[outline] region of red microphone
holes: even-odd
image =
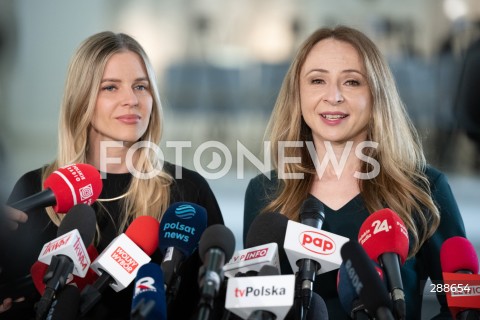
[[[440,252],[440,257],[442,272],[476,274],[479,272],[479,261],[474,247],[468,239],[459,236],[455,236],[446,240],[442,245]]]
[[[401,279],[400,267],[405,261],[408,255],[409,244],[408,231],[400,217],[390,209],[386,208],[375,212],[366,219],[359,230],[358,240],[370,258],[379,263],[383,267],[387,280],[388,286],[394,305],[394,312],[397,319],[406,319],[406,309],[402,278]]]
[[[100,173],[94,166],[87,164],[80,163],[69,165],[59,168],[49,175],[44,182],[44,190],[9,205],[12,207],[25,212],[31,209],[53,206],[54,211],[58,213],[67,213],[75,204],[84,204],[91,205],[96,201],[102,190],[102,182]]]
[[[30,271],[34,285],[38,292],[43,296],[45,289],[46,285],[43,281],[43,278],[49,266],[49,265],[41,262],[37,260],[31,267]],[[74,275],[70,274],[66,282],[66,284],[74,285],[78,287],[81,292],[86,285],[94,283],[98,279],[98,275],[92,270],[89,268],[84,278]],[[93,261],[98,257],[98,253],[96,249],[92,244],[87,248],[87,252],[91,262]]]
[[[100,277],[91,285],[87,285],[81,293],[82,300],[80,308],[81,315],[85,316],[94,305],[100,301],[102,292],[109,286],[116,292],[120,291],[127,287],[135,278],[140,267],[151,261],[150,257],[158,247],[158,240],[159,224],[158,220],[150,216],[141,216],[134,219],[125,232],[116,237],[95,260],[90,266]]]
[[[469,240],[463,237],[456,236],[446,240],[442,245],[440,252],[440,258],[444,283],[441,290],[446,294],[447,301],[451,314],[454,319],[476,319],[480,318],[480,286],[479,263],[475,248]]]

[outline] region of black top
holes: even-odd
[[[0,265],[2,269],[0,276],[0,289],[21,288],[22,294],[27,296],[27,301],[23,303],[14,303],[15,307],[4,313],[0,313],[0,319],[27,319],[33,316],[33,305],[40,297],[34,286],[30,276],[30,268],[37,260],[40,251],[43,245],[56,237],[58,228],[52,223],[44,208],[27,211],[28,221],[24,224],[20,224],[18,230],[1,236],[0,243]],[[216,199],[206,180],[197,173],[182,167],[182,176],[178,180],[175,176],[176,166],[165,162],[164,169],[175,178],[171,187],[170,203],[182,201],[195,203],[205,208],[207,213],[207,225],[224,224],[223,218]],[[169,310],[168,319],[188,319],[195,312],[199,298],[198,278],[198,269],[202,263],[196,250],[183,264],[181,272],[182,281],[176,297]],[[109,287],[103,292],[101,302],[88,314],[88,319],[129,319],[132,299],[133,283],[128,287],[117,293]],[[96,212],[98,225],[100,229],[101,237],[97,249],[100,254],[112,240],[119,234],[118,229],[120,221],[120,200],[109,202],[102,202],[108,214],[95,203],[93,207]],[[41,191],[41,168],[27,173],[18,180],[8,200],[11,203]],[[124,193],[128,187],[132,176],[128,173],[123,174],[108,174],[103,181],[103,187],[99,198],[114,198]],[[151,257],[153,262],[162,263],[162,257],[158,248]],[[0,291],[0,299],[5,295]]]
[[[426,172],[431,188],[432,197],[440,212],[441,217],[440,224],[433,236],[424,243],[418,253],[413,257],[407,260],[401,268],[401,273],[404,287],[407,310],[407,319],[420,319],[423,290],[428,276],[433,281],[442,279],[442,274],[439,254],[442,243],[447,239],[454,236],[460,236],[465,237],[465,228],[457,205],[445,175],[436,169],[429,167]],[[366,209],[362,196],[359,194],[338,210],[333,210],[324,204],[325,218],[322,229],[348,238],[357,241],[359,229],[370,213]],[[245,197],[244,226],[243,236],[244,242],[250,225],[254,219],[261,211],[276,195],[278,191],[278,179],[275,172],[271,172],[271,177],[270,181],[265,174],[261,174],[252,179],[247,188]],[[325,300],[328,310],[330,319],[350,319],[340,304],[336,287],[337,269],[317,276],[313,289]],[[446,302],[445,296],[437,296],[441,306],[439,318],[451,319]],[[282,271],[292,272],[288,261],[281,261]]]

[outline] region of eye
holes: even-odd
[[[312,79],[311,82],[313,84],[322,84],[326,82],[322,79],[318,79],[318,78],[316,79]]]
[[[116,86],[112,85],[109,85],[102,87],[102,90],[105,91],[114,91],[116,88]]]
[[[135,89],[142,91],[147,90],[148,88],[147,86],[143,85],[139,85],[135,86]]]
[[[352,80],[354,79],[350,80],[347,80],[345,83],[346,85],[351,86],[359,86],[360,84],[360,82],[356,80]]]
[[[140,91],[144,91],[149,90],[149,84],[147,83],[138,83],[134,85],[134,89]]]

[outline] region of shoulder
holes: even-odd
[[[446,189],[450,190],[450,186],[448,180],[447,175],[438,169],[432,166],[428,165],[425,170],[425,174],[428,180],[430,185],[430,189],[433,195],[438,192],[442,193]]]
[[[273,170],[263,173],[261,173],[256,176],[250,180],[248,187],[250,189],[260,190],[264,190],[269,193],[278,189],[279,182],[277,172]]]
[[[425,174],[427,177],[430,183],[435,183],[437,180],[442,179],[446,179],[446,177],[444,173],[438,169],[430,165],[426,165],[428,166],[425,169]]]
[[[265,204],[271,201],[275,198],[278,193],[280,186],[280,182],[276,171],[272,170],[264,173],[259,174],[250,180],[246,190],[245,197],[245,201],[248,202],[252,201],[255,199]]]

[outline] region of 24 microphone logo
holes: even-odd
[[[155,280],[151,277],[144,277],[140,279],[135,283],[134,297],[135,297],[139,294],[146,292],[157,292],[156,288],[155,287]]]
[[[236,298],[240,298],[244,297],[247,298],[253,296],[253,297],[266,296],[281,296],[286,294],[286,288],[284,287],[278,287],[274,285],[266,287],[264,286],[259,287],[261,288],[256,288],[252,286],[248,286],[243,289],[238,288],[238,287],[234,289],[234,294]]]

